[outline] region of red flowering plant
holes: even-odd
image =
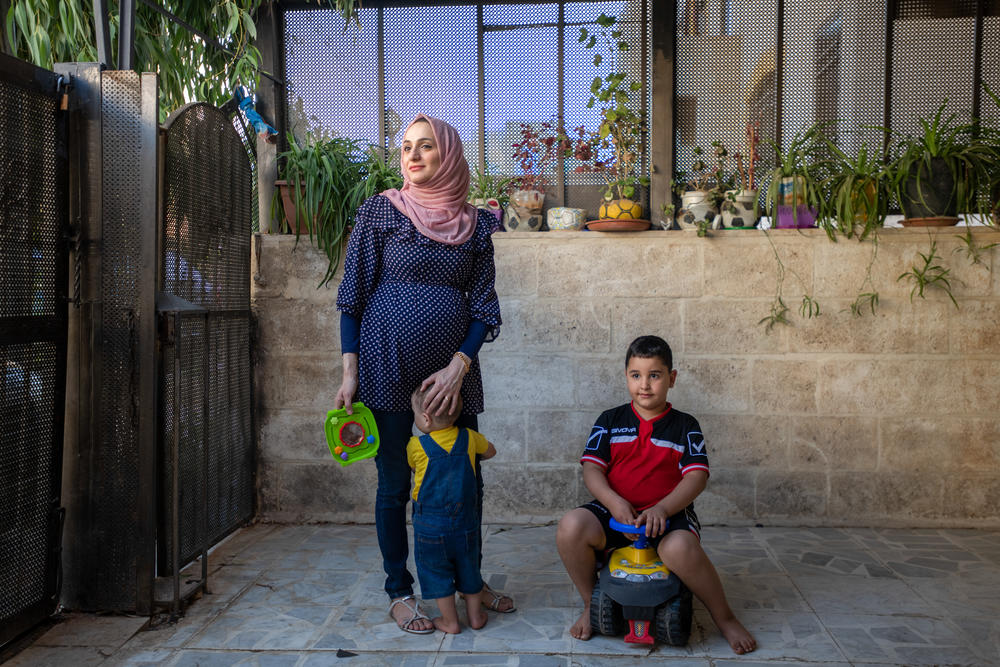
[[[550,174],[554,172],[558,156],[558,140],[557,131],[549,121],[536,124],[521,123],[521,141],[512,145],[515,151],[512,157],[523,173],[513,179],[514,189],[544,191],[550,183]]]
[[[575,173],[605,170],[605,163],[597,158],[597,137],[580,126],[573,131],[576,136],[572,137],[565,131],[560,118],[556,117],[553,122],[545,122],[534,125],[521,123],[521,141],[513,145],[515,152],[512,156],[521,169],[522,175],[514,178],[512,184],[515,189],[544,191],[551,183],[551,174],[555,173],[559,158],[574,158],[582,163],[574,169]]]

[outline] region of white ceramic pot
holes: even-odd
[[[728,229],[750,229],[755,227],[758,217],[758,192],[754,190],[731,190],[726,192],[726,198],[721,205],[722,227]]]
[[[564,207],[552,207],[547,213],[547,222],[549,230],[566,230],[571,231],[580,230],[583,226],[586,220],[586,212],[584,209]]]
[[[511,195],[511,202],[507,209],[506,225],[507,231],[537,231],[541,228],[543,219],[542,210],[544,203],[544,193],[536,190],[518,190]]]
[[[681,230],[698,230],[698,222],[707,221],[714,226],[718,224],[717,217],[719,212],[712,204],[708,191],[689,191],[681,194],[681,207],[677,212],[675,219]]]

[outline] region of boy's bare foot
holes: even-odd
[[[735,616],[718,624],[720,630],[729,643],[734,653],[741,655],[755,650],[757,646],[755,639],[744,627]]]
[[[587,605],[581,615],[571,627],[569,631],[572,637],[581,640],[589,640],[592,633],[590,618],[590,607]]]
[[[477,630],[482,628],[487,624],[488,618],[487,614],[481,610],[481,606],[479,614],[468,613],[468,620],[470,628]]]
[[[457,621],[451,622],[446,621],[443,617],[440,616],[433,618],[433,624],[437,629],[450,634],[459,634],[461,631],[461,626]]]

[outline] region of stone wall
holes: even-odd
[[[696,505],[705,523],[880,526],[901,525],[1000,526],[1000,275],[997,249],[986,251],[981,265],[967,261],[952,230],[886,229],[870,274],[880,298],[876,313],[854,317],[848,308],[858,293],[872,291],[864,283],[873,245],[841,240],[832,244],[819,230],[762,232],[724,231],[707,238],[679,231],[506,233],[495,234],[497,282],[504,322],[500,337],[481,351],[487,407],[479,427],[497,446],[498,456],[484,465],[487,520],[511,522],[552,520],[587,497],[577,460],[594,419],[602,409],[624,402],[624,350],[634,336],[654,332],[672,343],[679,379],[669,398],[676,407],[699,417],[709,445],[712,478]],[[264,518],[372,522],[375,486],[373,461],[340,468],[327,452],[320,425],[341,379],[336,287],[316,289],[326,261],[306,243],[282,236],[257,236],[252,303],[258,319],[256,386],[260,448],[260,509]],[[959,308],[940,290],[929,286],[925,298],[910,299],[910,284],[896,279],[927,252],[934,238]],[[778,275],[775,251],[785,266],[783,291],[792,324],[768,331],[758,322],[770,312]],[[796,312],[804,290],[815,295],[821,316],[805,320]],[[974,234],[981,244],[1000,242],[999,232],[981,230]]]

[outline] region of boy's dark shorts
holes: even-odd
[[[579,507],[591,512],[600,522],[606,538],[605,552],[631,544],[632,540],[625,534],[611,528],[609,521],[612,517],[611,512],[601,503],[595,499]],[[700,523],[692,507],[690,506],[670,517],[667,530],[661,535],[650,539],[650,544],[655,548],[663,537],[670,532],[677,530],[690,530],[700,541]]]

